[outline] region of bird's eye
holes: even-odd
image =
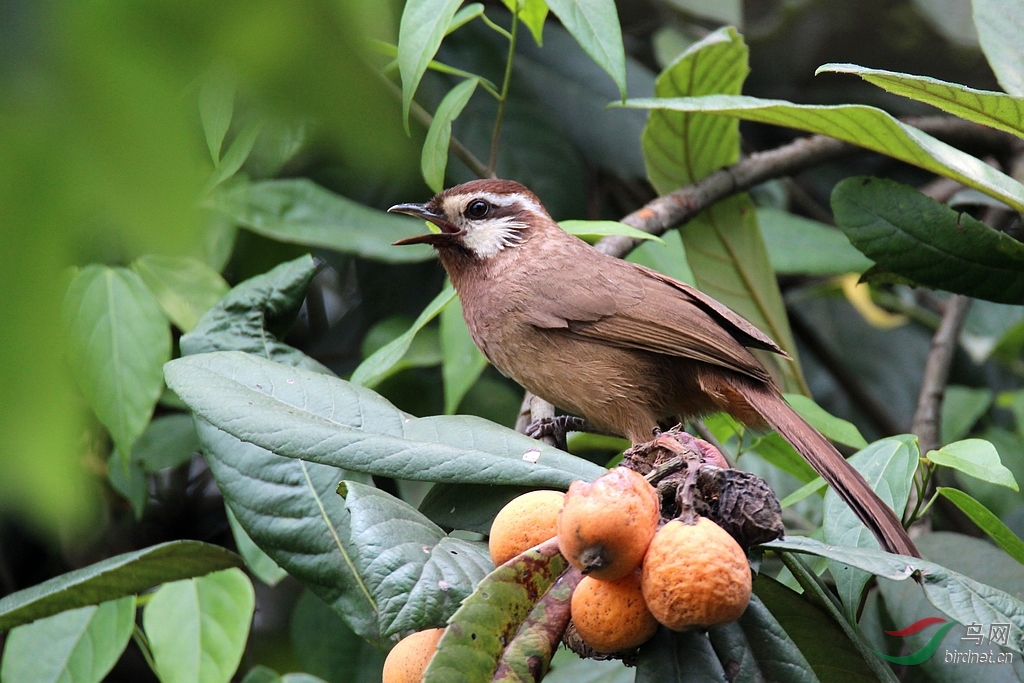
[[[468,218],[475,219],[481,219],[485,217],[489,211],[490,206],[486,201],[479,199],[470,202],[465,210],[465,214]]]

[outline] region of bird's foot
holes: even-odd
[[[555,441],[555,446],[562,450],[567,450],[566,437],[568,432],[582,432],[601,433],[589,421],[581,417],[563,415],[550,418],[545,418],[533,421],[525,428],[525,434],[530,437],[536,439],[547,437],[553,437]]]

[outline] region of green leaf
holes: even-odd
[[[986,630],[993,623],[1010,623],[1008,647],[1018,652],[1024,651],[1024,603],[1003,591],[978,582],[966,576],[929,561],[886,553],[878,549],[856,548],[830,545],[805,537],[788,537],[764,544],[760,547],[772,550],[805,553],[828,558],[891,580],[902,581],[913,576],[922,586],[929,601],[946,615],[962,624],[982,623]]]
[[[840,230],[826,225],[782,210],[769,208],[757,208],[756,214],[773,269],[777,274],[811,275],[820,276],[862,273],[874,264],[854,247]]]
[[[817,68],[816,74],[826,72],[855,74],[887,91],[929,104],[951,114],[1019,136],[1024,138],[1024,100],[1000,92],[979,90],[962,85],[928,77],[864,67],[852,64],[829,63]]]
[[[143,282],[135,273],[123,268],[111,268],[95,264],[84,267],[71,282],[64,300],[63,317],[71,370],[87,401],[102,424],[108,429],[119,452],[125,457],[131,452],[134,442],[146,427],[163,388],[161,367],[171,356],[171,338],[166,319]]]
[[[676,230],[664,234],[662,245],[651,241],[643,242],[627,256],[627,260],[640,264],[679,280],[695,286],[696,282],[692,271],[687,260],[685,250],[680,233]]]
[[[495,84],[489,80],[471,72],[464,70],[436,60],[431,60],[428,65],[428,69],[457,77],[461,79],[472,80],[477,81],[493,90],[497,90]],[[398,47],[387,42],[378,40],[370,40],[370,47],[381,54],[395,58],[398,56]],[[460,11],[453,19],[453,24],[459,20]],[[464,9],[472,7],[471,5]],[[397,64],[397,61],[392,63]]]
[[[255,577],[268,586],[274,587],[289,574],[282,568],[252,540],[238,521],[230,507],[226,505],[225,510],[229,524],[238,552],[245,560],[246,565]]]
[[[203,577],[165,584],[153,594],[143,611],[142,623],[152,651],[156,671],[162,683],[228,683],[237,669],[246,644],[255,607],[255,594],[252,584],[244,573],[237,568],[214,573]]]
[[[605,660],[585,659],[581,658],[568,649],[564,648],[555,653],[548,673],[544,679],[544,683],[634,683],[635,677],[635,672],[633,668],[628,668],[619,660]]]
[[[774,431],[753,441],[749,449],[771,464],[790,474],[802,482],[807,483],[819,478],[817,473],[797,451],[788,442]]]
[[[141,520],[149,497],[147,472],[137,462],[130,460],[126,462],[115,448],[109,456],[107,463],[108,478],[110,485],[130,503],[136,520]]]
[[[167,468],[176,467],[189,461],[199,449],[199,441],[190,415],[178,413],[164,416],[154,419],[135,443],[130,460],[143,468],[146,472],[155,473]]]
[[[810,398],[801,394],[784,394],[785,400],[799,415],[824,436],[836,442],[855,448],[862,449],[869,445],[854,424],[830,414],[822,408]]]
[[[625,57],[620,25],[614,0],[546,0],[546,4],[557,17],[565,28],[598,65],[610,75],[617,86],[623,100],[627,97]]]
[[[816,604],[762,572],[755,577],[753,585],[754,593],[779,623],[798,648],[822,683],[877,683],[878,679],[874,676],[861,655],[833,619]],[[787,680],[781,677],[775,680]]]
[[[667,681],[727,683],[728,679],[706,634],[698,631],[682,632],[674,632],[660,626],[654,637],[641,646],[637,666],[635,683],[662,683]]]
[[[452,615],[437,650],[425,673],[424,683],[449,683],[455,680],[467,681],[490,680],[498,667],[503,651],[533,609],[539,597],[547,592],[569,565],[558,549],[556,540],[552,539],[529,550],[496,569],[480,581],[475,591],[462,602],[462,606]]]
[[[781,500],[779,505],[784,509],[793,505],[802,500],[827,487],[827,484],[820,476],[801,487]]]
[[[215,65],[204,77],[199,89],[199,112],[210,154],[215,166],[220,165],[220,153],[224,137],[228,131],[233,114],[233,108],[236,85],[236,79],[233,73],[223,65]]]
[[[671,111],[716,113],[731,117],[789,127],[830,136],[869,149],[955,180],[1000,200],[1019,211],[1024,210],[1024,186],[978,159],[947,144],[909,125],[900,122],[882,110],[862,105],[799,105],[784,101],[729,95],[714,95],[703,97],[648,99],[631,99],[623,106],[646,109],[662,109]]]
[[[378,211],[331,192],[306,179],[281,179],[238,184],[215,192],[205,202],[208,206],[255,233],[283,242],[323,248],[388,262],[411,262],[427,260],[433,256],[433,250],[427,245],[412,245],[398,249],[391,246],[394,241],[421,233],[421,221]]]
[[[181,358],[166,365],[167,384],[203,419],[236,437],[281,455],[372,474],[411,480],[566,487],[575,479],[594,479],[606,470],[493,423],[471,416],[442,416],[415,418],[402,413],[375,392],[339,379],[281,365],[243,353],[223,352]]]
[[[323,679],[306,673],[290,673],[282,676],[272,669],[268,667],[260,665],[255,667],[248,672],[241,683],[329,683]]]
[[[243,128],[229,147],[208,180],[203,193],[207,194],[219,185],[236,174],[248,157],[263,127],[263,119],[257,119],[252,121]]]
[[[908,500],[919,461],[919,452],[916,436],[906,435],[876,441],[851,457],[848,462],[863,475],[868,484],[879,496],[884,503],[894,510],[898,518],[902,518]],[[825,493],[823,516],[823,530],[825,543],[843,546],[875,548],[880,547],[874,536],[833,489]],[[829,568],[836,582],[837,591],[843,603],[849,623],[856,623],[856,613],[863,590],[870,578],[869,574],[830,561]]]
[[[620,222],[600,220],[596,221],[584,220],[567,220],[559,222],[559,226],[568,233],[584,239],[591,238],[599,238],[611,235],[621,235],[636,239],[653,241],[665,245],[664,239]]]
[[[229,291],[229,286],[219,274],[204,263],[194,258],[157,255],[153,254],[140,257],[132,264],[132,268],[149,289],[165,314],[181,331],[187,332],[193,329],[201,317],[219,301]]]
[[[309,284],[318,269],[309,254],[281,264],[266,273],[249,279],[236,286],[212,309],[199,322],[191,332],[180,338],[182,356],[220,350],[237,350],[267,357],[273,360],[321,372],[328,372],[324,366],[296,349],[278,340],[292,326],[304,300]]]
[[[926,457],[934,463],[955,469],[977,479],[1007,487],[1016,491],[1020,491],[1011,471],[1001,464],[998,452],[993,444],[983,439],[968,439],[946,445],[939,449],[928,453]]]
[[[454,16],[446,31],[446,35],[448,35],[467,23],[480,16],[484,13],[484,7],[482,3],[475,2],[461,8]]]
[[[501,486],[481,484],[457,484],[435,483],[426,494],[418,507],[419,511],[443,528],[458,529],[488,535],[495,515],[509,502],[520,495],[534,489],[529,487],[509,485]]]
[[[1024,54],[1019,39],[1024,31],[1024,7],[1020,0],[972,0],[974,23],[977,29],[980,45],[988,61],[1000,84],[1006,92],[1019,97],[1024,95]]]
[[[815,683],[819,680],[807,659],[779,621],[756,593],[737,623],[745,633],[748,646],[754,657],[757,670],[766,680],[784,680],[789,682]]]
[[[1024,565],[1024,542],[996,516],[975,499],[958,489],[947,487],[937,487],[936,492],[951,501],[963,512],[980,528],[988,534],[999,546],[1020,563]]]
[[[458,84],[449,91],[438,106],[426,136],[421,155],[421,167],[424,180],[435,193],[441,192],[444,188],[445,170],[447,165],[452,123],[461,113],[475,91],[479,81],[475,79],[467,79]]]
[[[993,392],[986,388],[973,388],[955,385],[949,385],[946,389],[942,403],[941,428],[941,443],[946,444],[959,440],[966,436],[981,416],[987,412],[993,401]]]
[[[998,302],[1018,304],[1024,301],[1024,244],[964,213],[960,213],[922,194],[913,188],[887,179],[860,177],[844,179],[834,187],[832,198],[832,207],[837,223],[853,244],[880,267],[927,286]]]
[[[440,317],[440,339],[443,358],[442,374],[446,414],[455,414],[462,400],[488,364],[486,357],[477,348],[468,330],[463,315],[460,300],[457,298],[442,310]]]
[[[408,349],[399,361],[388,369],[379,381],[406,368],[436,366],[443,363],[438,326],[429,326],[421,329],[413,338]],[[364,357],[368,357],[407,332],[413,321],[406,316],[399,315],[387,318],[374,324],[363,339],[361,350]]]
[[[795,359],[796,350],[779,290],[750,197],[744,193],[716,203],[680,229],[686,249],[686,256],[698,287],[727,305],[774,339]],[[740,146],[738,122],[725,117],[694,113],[683,113],[654,110],[641,138],[648,176],[659,193],[664,194],[698,180],[738,159]],[[689,48],[659,75],[654,89],[660,99],[716,93],[739,93],[748,72],[748,49],[734,28],[726,27],[712,33]],[[798,368],[791,363],[779,362],[788,390],[799,391],[802,386]]]
[[[385,657],[384,653],[353,632],[341,617],[313,593],[306,589],[300,596],[292,613],[289,631],[291,643],[297,660],[302,669],[333,683],[370,683],[375,680],[379,682]]]
[[[12,593],[0,599],[0,632],[39,619],[71,609],[103,602],[142,592],[162,583],[241,565],[243,558],[220,547],[196,541],[180,540],[161,544],[116,556],[78,570],[61,575],[30,588]]]
[[[462,0],[409,0],[405,5],[400,22],[398,46],[398,61],[402,84],[403,119],[408,133],[408,120],[411,103],[428,64],[437,52]]]
[[[376,351],[362,362],[353,373],[350,381],[354,384],[369,387],[375,386],[389,375],[392,368],[402,360],[418,332],[428,323],[436,317],[447,304],[455,298],[455,290],[448,284],[426,307],[406,332]]]
[[[128,596],[117,600],[67,611],[13,629],[7,637],[0,666],[0,680],[13,683],[50,683],[61,681],[80,683],[99,683],[115,665],[127,645],[133,630],[135,614],[135,596]]]
[[[538,46],[542,46],[544,25],[549,9],[546,0],[522,0],[522,5],[519,11],[519,20],[523,22],[530,30],[535,41]],[[505,0],[507,5],[510,0]]]

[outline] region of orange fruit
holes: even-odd
[[[421,683],[425,671],[437,648],[437,644],[444,632],[444,628],[435,628],[414,633],[401,640],[388,654],[384,664],[382,678],[383,683]]]
[[[650,639],[657,629],[658,624],[648,608],[642,594],[640,571],[634,572],[616,581],[603,581],[585,576],[578,585],[571,598],[571,614],[576,630],[585,643],[599,653],[611,653],[634,648]]]
[[[745,553],[731,536],[715,523],[705,518],[699,518],[696,524],[686,524],[678,520],[671,521],[659,530],[651,543],[643,562],[642,591],[648,607],[657,620],[669,628],[678,631],[732,622],[739,618],[750,600],[752,579]]]
[[[528,549],[555,536],[557,532],[557,519],[565,499],[565,494],[559,491],[539,490],[526,493],[510,501],[496,516],[491,527],[489,539],[489,550],[494,563],[497,567]]]
[[[660,503],[656,491],[641,475],[627,468],[616,467],[591,483],[579,481],[571,483],[558,522],[559,548],[568,561],[584,574],[601,580],[612,581],[628,576],[639,566],[660,520]]]

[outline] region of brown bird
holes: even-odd
[[[424,204],[400,204],[388,210],[430,220],[440,231],[402,240],[394,244],[433,244],[460,298],[467,326],[477,346],[494,366],[532,392],[566,411],[582,415],[599,429],[628,437],[634,444],[649,440],[662,418],[690,419],[721,410],[753,428],[774,428],[820,473],[889,552],[918,556],[918,552],[894,513],[823,436],[799,417],[783,399],[769,374],[747,348],[762,349],[785,355],[773,340],[722,304],[690,286],[649,269],[602,253],[560,228],[533,193],[517,182],[481,179],[450,188]]]

